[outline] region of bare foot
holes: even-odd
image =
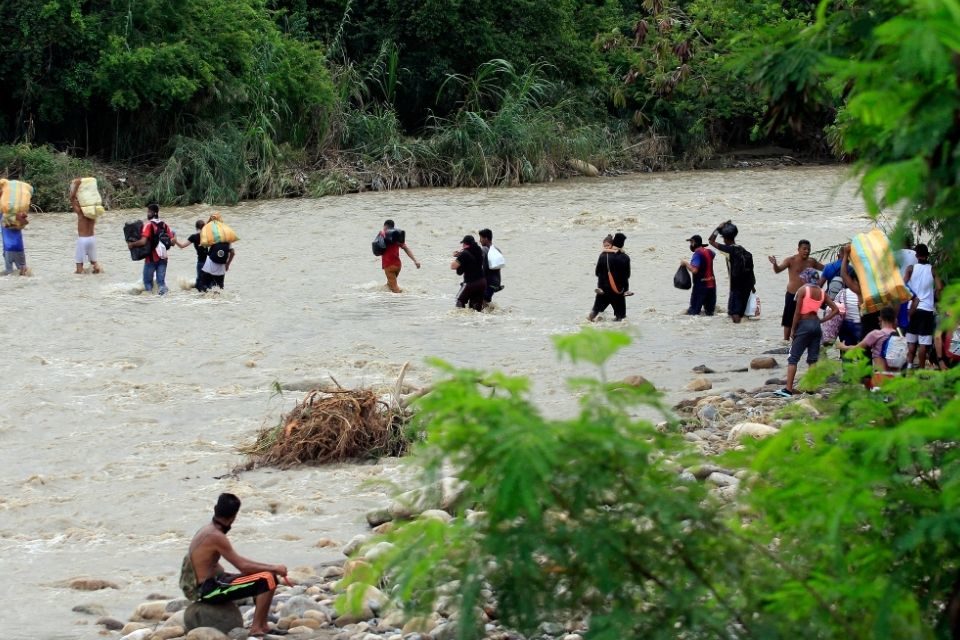
[[[92,273],[94,274],[98,274],[102,273],[102,268],[98,265],[100,264],[94,264],[92,268]]]

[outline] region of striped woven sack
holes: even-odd
[[[907,289],[897,266],[886,235],[878,228],[869,232],[856,235],[851,242],[851,259],[858,278],[861,291],[861,308],[865,314],[874,313],[886,306],[896,307],[912,297]]]
[[[200,232],[200,245],[208,247],[220,243],[231,243],[235,242],[239,239],[236,233],[227,225],[223,222],[219,213],[213,213]]]
[[[33,191],[33,187],[25,182],[14,180],[0,179],[0,211],[3,215],[3,226],[15,229],[21,228],[21,223],[17,218],[17,214],[28,212]]]

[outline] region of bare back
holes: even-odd
[[[95,224],[96,220],[87,217],[80,211],[76,211],[78,219],[77,223],[78,233],[78,237],[91,237],[95,235]]]
[[[203,582],[208,578],[225,572],[220,562],[223,545],[229,546],[229,542],[225,534],[218,530],[211,522],[200,529],[195,535],[189,547],[189,554],[199,583]]]
[[[794,294],[802,287],[806,284],[801,277],[801,273],[806,269],[810,268],[817,269],[822,269],[822,265],[812,257],[808,257],[804,259],[801,255],[796,254],[786,260],[788,271],[788,278],[787,293]]]

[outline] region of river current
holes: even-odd
[[[774,275],[765,256],[790,256],[801,238],[811,240],[815,251],[873,226],[842,167],[647,174],[613,179],[582,179],[511,189],[417,190],[251,203],[229,208],[202,206],[162,210],[163,218],[185,239],[196,220],[218,210],[240,236],[224,293],[202,296],[181,286],[194,278],[193,249],[171,249],[167,296],[139,293],[141,264],[130,261],[121,228],[140,211],[108,211],[96,226],[103,275],[73,275],[74,214],[34,214],[24,236],[32,277],[0,277],[2,360],[0,391],[0,585],[7,638],[99,638],[94,617],[70,611],[76,604],[97,604],[124,621],[150,592],[176,596],[179,563],[193,532],[208,519],[219,491],[234,491],[245,502],[231,536],[240,554],[293,567],[318,564],[340,553],[314,546],[324,537],[343,543],[366,528],[363,512],[385,502],[385,489],[370,481],[393,481],[405,475],[398,461],[228,475],[242,459],[236,448],[292,407],[302,393],[274,394],[274,383],[297,387],[334,378],[342,385],[392,385],[404,362],[412,364],[405,381],[416,386],[428,384],[434,373],[423,359],[434,355],[460,366],[498,369],[532,378],[534,399],[547,415],[567,415],[577,407],[564,378],[590,370],[558,360],[549,336],[578,330],[591,307],[600,242],[605,234],[623,230],[633,271],[626,328],[635,341],[607,365],[610,378],[640,373],[676,401],[699,363],[719,371],[743,367],[764,350],[784,346],[779,320],[787,274]],[[763,318],[733,326],[725,316],[727,272],[718,260],[718,316],[686,318],[687,293],[670,286],[680,258],[690,258],[685,237],[709,232],[728,217],[740,226],[739,242],[754,254]],[[462,236],[488,226],[507,261],[495,311],[480,314],[453,308],[458,279],[448,266]],[[386,218],[394,218],[423,267],[419,270],[404,256],[400,296],[389,293],[369,243]],[[758,386],[770,371],[712,376],[717,391]],[[90,592],[72,591],[61,584],[80,575],[115,581],[121,588]]]

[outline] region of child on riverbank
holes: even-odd
[[[4,255],[5,269],[2,275],[9,275],[15,272],[15,266],[20,275],[28,275],[29,271],[26,263],[24,246],[22,234],[22,228],[28,224],[27,218],[27,214],[24,212],[17,215],[17,219],[20,224],[20,228],[10,228],[2,226],[3,257]]]

